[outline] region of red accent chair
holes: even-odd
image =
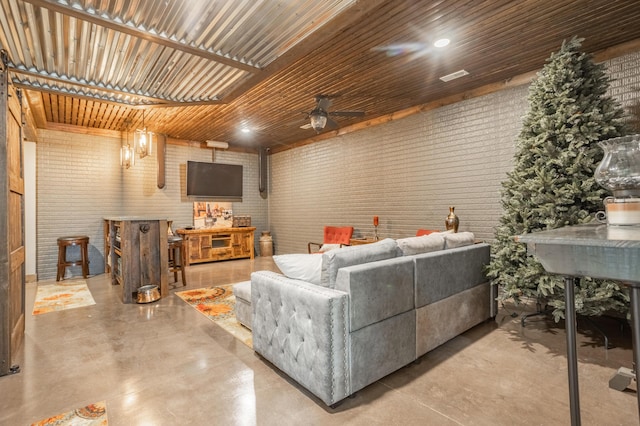
[[[435,232],[440,232],[436,230],[420,229],[418,229],[416,233],[416,236],[419,236],[428,235]]]
[[[339,244],[341,247],[346,245],[350,245],[350,240],[353,234],[354,228],[350,226],[339,227],[331,226],[324,226],[324,232],[323,243],[318,243],[308,242],[308,253],[314,253],[319,251],[323,245],[328,244]],[[312,246],[317,246],[317,250],[312,251]]]

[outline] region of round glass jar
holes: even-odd
[[[596,169],[594,176],[597,182],[603,187],[611,190],[616,198],[640,197],[640,134],[632,135],[614,138],[597,143],[604,149],[604,157]]]

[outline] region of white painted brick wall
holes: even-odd
[[[401,120],[277,154],[271,155],[270,210],[270,224],[276,253],[304,252],[308,241],[322,241],[323,225],[354,225],[356,236],[371,237],[374,232],[372,217],[377,214],[380,219],[379,236],[396,238],[414,235],[417,228],[443,229],[449,206],[453,206],[460,219],[460,231],[473,231],[477,238],[491,241],[501,213],[501,184],[512,167],[515,141],[528,108],[528,84],[450,105]],[[606,62],[612,81],[610,92],[627,106],[639,98],[640,76],[640,52]]]
[[[321,241],[323,225],[354,225],[356,236],[373,236],[372,216],[380,216],[380,237],[403,237],[413,235],[418,227],[443,229],[449,205],[455,206],[461,222],[460,230],[474,232],[479,239],[491,240],[501,212],[500,183],[511,168],[515,140],[527,107],[528,86],[522,86],[462,102],[386,124],[269,156],[268,200],[263,199],[258,192],[258,155],[216,150],[216,161],[244,165],[244,197],[242,203],[233,203],[234,213],[251,215],[256,231],[256,249],[261,231],[271,230],[276,253],[304,252],[308,241]],[[124,171],[119,165],[119,139],[40,130],[37,152],[37,269],[39,279],[54,278],[57,255],[56,237],[86,233],[91,238],[90,257],[92,274],[104,272],[102,217],[116,215],[139,215],[164,216],[174,221],[174,228],[192,224],[192,200],[186,199],[184,176],[187,160],[211,161],[211,151],[192,147],[167,145],[166,188],[157,189],[155,156],[139,160],[135,167]],[[627,106],[640,97],[640,56],[639,52],[609,61],[607,65],[612,79],[611,93]]]
[[[90,237],[89,257],[90,261],[90,272],[94,274],[104,272],[102,216],[119,214],[121,184],[120,179],[119,154],[120,140],[41,130],[38,135],[37,154],[37,240],[37,268],[38,280],[55,279],[58,249],[56,238],[63,236],[86,235]],[[79,258],[78,248],[74,247],[68,249],[68,258]],[[73,275],[80,275],[80,267],[68,268]]]
[[[37,271],[39,279],[55,279],[57,260],[57,237],[84,234],[90,236],[90,274],[104,273],[104,249],[103,218],[110,216],[140,216],[163,217],[173,221],[173,229],[192,225],[193,199],[186,198],[185,183],[186,160],[212,161],[212,150],[167,144],[166,157],[166,186],[162,189],[157,188],[157,172],[156,151],[151,156],[140,160],[130,169],[123,169],[119,164],[119,150],[122,143],[119,139],[41,130],[37,150]],[[267,201],[261,198],[258,189],[258,156],[254,154],[216,151],[216,162],[243,164],[243,202],[233,202],[234,214],[252,215],[252,226],[256,226],[256,246],[261,231],[267,229]],[[79,256],[76,247],[68,250],[69,258]],[[82,274],[80,268],[68,268],[74,276]]]

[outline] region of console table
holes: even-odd
[[[630,305],[632,325],[633,360],[637,369],[640,365],[640,226],[609,226],[602,224],[588,224],[538,232],[516,237],[517,241],[527,243],[528,252],[535,255],[548,273],[565,275],[565,311],[567,342],[567,355],[571,418],[571,425],[580,425],[580,414],[576,346],[576,327],[574,287],[580,277],[586,276],[620,281],[630,287]],[[640,392],[637,392],[638,410],[640,416]]]
[[[111,275],[113,285],[121,285],[121,298],[124,303],[135,303],[138,289],[143,286],[152,284],[158,286],[162,298],[169,294],[168,283],[168,243],[167,239],[168,229],[166,219],[139,217],[104,217],[105,229],[105,254]]]
[[[186,267],[193,263],[198,263],[243,258],[247,258],[254,259],[254,235],[255,227],[216,228],[190,229],[179,229],[175,232],[182,237],[184,241],[183,246],[186,256]]]

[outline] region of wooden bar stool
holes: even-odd
[[[185,251],[183,248],[183,241],[181,237],[170,236],[168,242],[168,246],[169,254],[168,258],[169,268],[169,272],[173,272],[174,276],[174,282],[178,282],[178,272],[180,272],[183,286],[186,286],[186,276],[184,266],[186,264]],[[179,254],[177,253],[179,250]]]
[[[58,249],[58,255],[57,274],[56,281],[59,281],[63,279],[66,271],[66,267],[71,266],[82,266],[82,270],[83,278],[87,278],[89,274],[89,267],[88,250],[89,236],[73,236],[71,237],[61,237],[57,239]],[[67,246],[80,246],[80,254],[81,258],[77,260],[67,260],[66,256]]]

